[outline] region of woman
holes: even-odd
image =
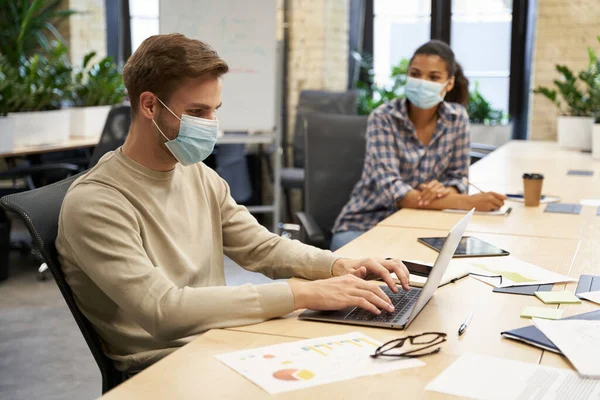
[[[458,209],[497,210],[504,204],[505,196],[491,192],[468,196],[466,179],[470,162],[469,150],[470,144],[468,115],[465,108],[469,97],[468,82],[450,47],[441,41],[432,40],[417,49],[410,62],[405,90],[406,98],[398,98],[377,108],[370,116],[367,131],[367,150],[361,179],[355,186],[350,199],[339,215],[334,226],[331,248],[335,250],[357,237],[400,208],[441,209],[451,208]]]

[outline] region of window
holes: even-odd
[[[428,41],[430,37],[431,9],[431,0],[412,0],[408,1],[388,0],[375,0],[373,10],[374,16],[373,49],[375,81],[379,86],[388,83],[392,68],[405,58],[410,58],[416,49],[422,44]]]
[[[131,48],[132,52],[134,52],[144,40],[150,36],[155,35],[159,33],[159,0],[129,0],[130,12]]]
[[[380,86],[390,82],[389,76],[392,68],[403,58],[409,58],[417,47],[431,38],[440,39],[450,43],[471,84],[471,91],[477,86],[481,95],[491,103],[491,107],[500,110],[510,117],[513,128],[513,138],[525,140],[528,136],[528,122],[533,44],[536,16],[536,0],[365,0],[364,29],[350,25],[350,29],[359,29],[362,36],[362,48],[373,55],[375,82]],[[364,73],[360,78],[366,82],[368,78]]]
[[[451,45],[469,80],[472,90],[477,85],[480,92],[491,104],[495,108],[508,113],[509,101],[512,15],[512,0],[452,0],[451,32]]]

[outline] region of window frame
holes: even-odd
[[[527,139],[530,96],[531,74],[532,69],[535,23],[535,16],[537,4],[537,0],[513,0],[511,30],[509,90],[509,102],[508,107],[512,129],[512,139]],[[431,0],[431,21],[430,38],[441,40],[451,45],[452,0]],[[362,28],[351,23],[350,30],[362,29],[362,51],[371,54],[375,53],[373,40],[374,32],[374,0],[362,0],[364,8],[364,19]],[[367,82],[368,77],[363,74],[358,77],[360,81]],[[356,47],[355,43],[351,43],[350,49]]]

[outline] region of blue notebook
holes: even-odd
[[[582,298],[577,294],[582,293],[600,291],[600,276],[590,275],[581,275],[579,279],[577,289],[576,287],[575,295],[580,298]]]
[[[503,337],[519,341],[547,350],[560,354],[562,354],[558,348],[535,326],[529,326],[512,330],[503,332],[500,333]],[[578,320],[600,320],[600,310],[590,312],[563,318],[567,320],[571,319]]]
[[[590,170],[569,170],[567,174],[569,175],[588,176],[593,176],[594,172]]]
[[[544,212],[551,213],[577,214],[580,214],[582,210],[582,205],[578,204],[555,203],[551,203],[546,206]]]

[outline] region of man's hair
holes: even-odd
[[[229,67],[207,43],[201,41],[188,38],[181,34],[164,34],[152,36],[144,40],[125,65],[123,72],[124,81],[131,103],[132,115],[135,116],[139,107],[139,96],[146,91],[150,91],[166,102],[185,78],[195,78],[210,75],[218,77],[228,72]]]

